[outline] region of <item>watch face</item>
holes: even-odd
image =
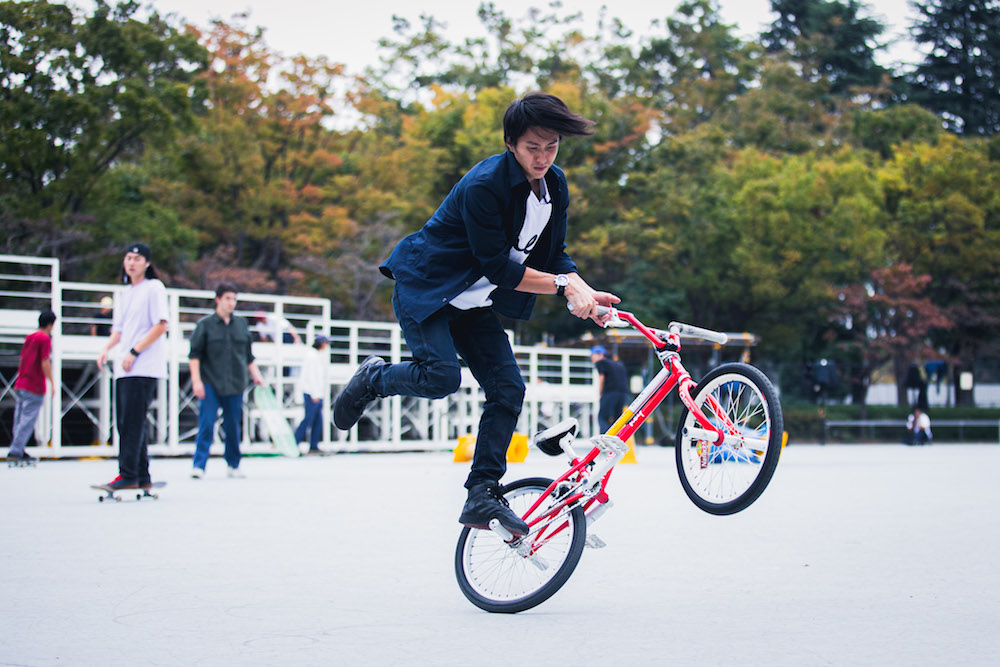
[[[568,276],[561,274],[555,277],[555,282],[556,286],[560,286],[564,287],[568,285]]]

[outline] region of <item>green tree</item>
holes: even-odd
[[[626,81],[630,90],[648,99],[650,104],[664,113],[666,130],[673,132],[683,131],[708,120],[746,90],[757,74],[758,45],[743,43],[733,32],[734,26],[724,23],[719,13],[719,3],[715,0],[688,0],[680,4],[674,14],[665,20],[665,34],[652,36],[643,42],[635,58],[628,53],[618,53],[628,59]]]
[[[879,20],[861,15],[865,4],[855,0],[771,0],[771,11],[777,15],[770,28],[761,35],[761,40],[770,53],[782,51],[788,52],[802,65],[807,79],[825,78],[829,82],[831,94],[837,96],[851,95],[852,89],[878,87],[889,73],[875,62],[874,56],[883,45],[876,41],[886,28]]]
[[[89,240],[101,246],[109,239],[93,238],[88,207],[102,179],[114,165],[133,159],[150,147],[161,146],[176,136],[177,128],[189,127],[198,95],[196,77],[208,58],[194,36],[181,31],[153,11],[145,20],[138,19],[139,4],[123,1],[113,7],[102,1],[96,2],[92,15],[85,15],[67,5],[30,0],[0,3],[0,171],[3,181],[0,220],[9,250],[56,256],[66,260],[84,251]]]
[[[781,351],[786,358],[815,356],[827,324],[823,312],[833,298],[830,286],[854,282],[884,264],[887,238],[881,186],[866,157],[845,149],[829,156],[813,155],[771,157],[747,148],[733,159],[732,167],[720,170],[707,223],[713,230],[704,247],[701,271],[707,275],[685,289],[690,302],[712,304],[713,313],[702,321],[722,328],[752,331],[762,335],[765,350]]]
[[[836,305],[833,309],[833,320],[838,323],[844,333],[840,346],[857,351],[862,363],[855,367],[851,385],[867,389],[870,373],[884,362],[891,362],[897,388],[897,405],[907,406],[906,377],[910,365],[923,359],[937,358],[938,354],[932,345],[932,332],[950,330],[954,326],[943,308],[934,304],[927,295],[927,289],[932,280],[930,274],[915,275],[912,265],[901,263],[874,270],[866,281],[838,289]],[[854,398],[863,405],[865,390]]]
[[[956,363],[957,371],[972,370],[979,355],[997,351],[995,332],[1000,323],[1000,177],[997,160],[992,158],[988,143],[978,140],[962,140],[945,133],[934,143],[904,144],[879,171],[892,231],[892,253],[898,260],[912,265],[917,272],[932,276],[927,293],[934,303],[945,309],[955,326],[936,341]],[[971,402],[971,396],[958,395],[959,402]]]
[[[929,0],[912,3],[919,16],[912,29],[913,39],[924,47],[928,54],[908,78],[913,89],[912,99],[941,116],[949,130],[966,135],[992,135],[1000,130],[1000,3],[995,0]]]
[[[829,83],[823,79],[812,81],[803,78],[793,63],[783,56],[767,56],[761,61],[758,85],[746,91],[718,113],[715,120],[737,147],[754,147],[767,152],[800,154],[826,147],[835,149],[834,135],[838,120],[828,107]]]
[[[884,159],[891,158],[896,147],[906,143],[934,143],[943,130],[939,119],[931,112],[915,104],[901,104],[882,109],[857,109],[853,112],[850,138],[854,144],[877,153]]]

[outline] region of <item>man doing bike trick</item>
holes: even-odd
[[[507,507],[498,484],[506,469],[506,453],[522,407],[525,385],[499,315],[528,320],[538,294],[557,294],[570,302],[574,316],[602,323],[595,307],[620,302],[613,294],[594,290],[580,277],[576,265],[565,251],[569,197],[565,175],[554,163],[563,136],[590,135],[593,122],[572,113],[558,97],[542,93],[530,93],[510,104],[503,121],[505,152],[482,160],[464,175],[423,228],[403,239],[379,269],[395,282],[391,304],[414,360],[391,365],[373,356],[363,361],[334,404],[334,422],[339,429],[350,429],[375,398],[399,395],[442,399],[460,389],[460,355],[486,394],[471,470],[465,485],[469,494],[459,519],[463,525],[483,529],[494,517],[513,535],[526,535],[529,527]]]

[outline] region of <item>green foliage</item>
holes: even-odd
[[[878,87],[888,72],[874,61],[876,51],[883,47],[875,41],[886,29],[877,19],[860,16],[864,5],[856,0],[771,0],[771,10],[779,15],[769,30],[760,37],[770,52],[784,51],[794,55],[799,63],[805,67],[807,76],[812,80],[822,77],[827,80],[834,95],[842,95],[860,87]]]
[[[920,16],[914,27],[914,39],[923,46],[927,55],[908,78],[913,91],[912,99],[941,116],[950,130],[967,135],[993,135],[1000,130],[1000,4],[994,0],[930,0],[911,3]]]
[[[91,16],[84,16],[67,5],[34,0],[0,3],[0,123],[0,223],[9,251],[60,256],[68,270],[90,266],[88,252],[122,240],[122,234],[109,234],[110,220],[94,219],[98,211],[108,211],[115,194],[101,184],[110,169],[135,159],[145,150],[165,147],[181,128],[191,127],[193,106],[199,97],[194,77],[206,60],[206,52],[193,35],[183,33],[153,12],[145,21],[137,17],[139,4],[124,1],[113,7],[98,1]],[[141,215],[128,237],[151,233],[145,227],[151,218]],[[160,210],[162,219],[176,219],[176,212]]]
[[[6,200],[20,214],[34,217],[80,211],[98,179],[115,162],[126,158],[147,143],[168,140],[178,126],[190,122],[194,72],[205,63],[205,52],[193,36],[181,33],[154,13],[145,23],[134,17],[139,5],[125,1],[113,7],[98,1],[93,15],[82,19],[67,5],[29,1],[0,3],[0,83],[6,92],[0,99],[0,161],[6,190],[25,195]]]
[[[891,158],[896,147],[906,142],[933,144],[942,132],[940,120],[927,110],[913,104],[904,104],[883,109],[856,109],[852,115],[851,136],[854,142],[861,147],[878,153],[883,160]]]
[[[955,324],[911,334],[913,345],[895,353],[900,363],[930,352],[966,366],[995,351],[1000,315],[1000,138],[960,139],[946,130],[992,135],[990,91],[982,85],[974,98],[986,121],[955,105],[981,78],[958,90],[945,81],[959,71],[933,59],[920,72],[910,104],[886,106],[892,74],[874,63],[883,27],[858,0],[775,0],[776,20],[757,42],[742,39],[721,19],[718,0],[687,0],[641,35],[605,11],[592,35],[579,14],[557,3],[515,19],[491,2],[478,8],[486,36],[451,43],[435,16],[396,17],[380,66],[354,78],[328,59],[275,54],[245,16],[185,33],[154,14],[141,21],[135,3],[96,4],[89,15],[64,5],[33,0],[0,3],[0,225],[5,251],[59,256],[70,278],[104,279],[116,269],[122,242],[142,236],[175,284],[208,287],[223,277],[245,288],[328,296],[338,317],[391,318],[388,283],[376,268],[400,237],[422,226],[460,177],[475,163],[504,149],[500,122],[509,103],[528,89],[545,89],[597,124],[594,137],[563,140],[557,163],[567,172],[571,198],[568,248],[590,285],[622,295],[626,307],[653,323],[678,319],[726,330],[749,330],[762,338],[755,354],[795,365],[827,356],[869,371],[882,333],[842,326],[875,305],[868,291],[888,269],[909,265],[928,281],[919,296]],[[972,39],[957,19],[921,27],[927,44],[974,44],[977,72],[995,74],[996,42],[980,39],[996,3],[969,3],[969,12],[942,0],[921,4],[925,17],[962,16],[979,26]],[[558,300],[540,297],[533,322],[516,324],[521,340],[569,339],[592,329],[569,315]],[[850,293],[855,313],[846,313],[841,295]]]

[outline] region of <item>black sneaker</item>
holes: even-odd
[[[489,521],[494,518],[498,519],[501,525],[515,536],[523,536],[528,534],[529,526],[511,510],[507,501],[500,492],[500,485],[496,482],[473,485],[468,492],[468,497],[458,522],[468,527],[480,529],[489,529]]]
[[[355,373],[339,394],[334,404],[334,422],[338,429],[347,430],[356,424],[370,403],[374,401],[378,396],[371,383],[372,372],[386,364],[384,360],[376,356],[370,356],[364,360]]]
[[[38,459],[25,452],[23,452],[19,455],[17,455],[8,453],[6,460],[12,465],[16,464],[24,466],[29,465],[36,465],[38,460]]]

